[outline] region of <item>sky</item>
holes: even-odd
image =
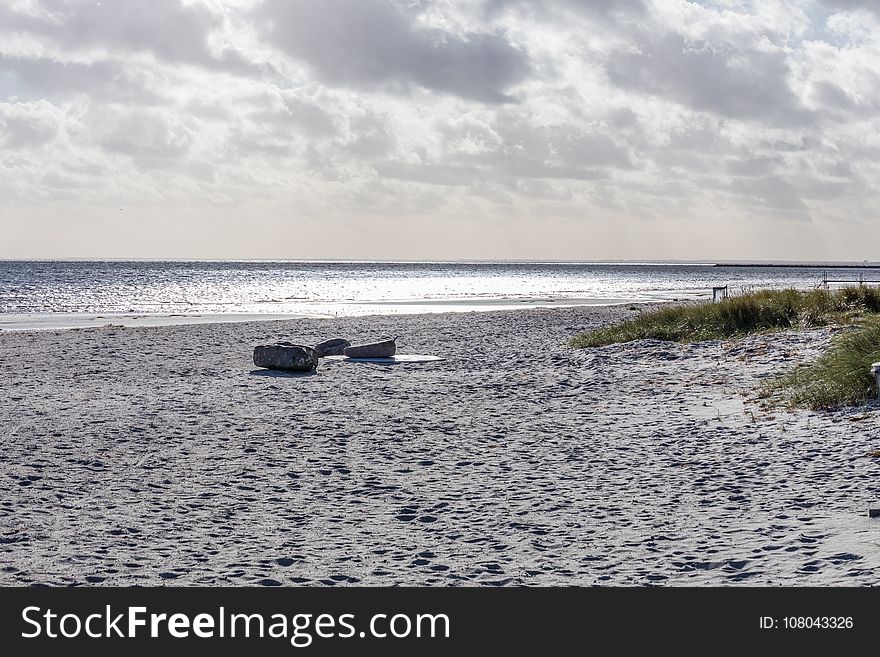
[[[515,259],[632,260],[880,260],[877,220],[880,203],[880,3],[875,0],[456,0],[0,0],[0,258]]]

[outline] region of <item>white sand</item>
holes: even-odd
[[[765,375],[813,356],[829,339],[827,330],[689,345],[644,342],[576,352],[564,344],[575,332],[632,314],[626,307],[566,309],[155,327],[0,333],[0,403],[2,500],[0,504],[0,584],[346,584],[743,584],[860,585],[880,582],[880,521],[867,518],[868,507],[880,506],[880,460],[865,455],[880,446],[880,410],[766,414],[741,396]],[[445,355],[445,362],[395,366],[323,362],[316,375],[288,376],[253,370],[252,346],[281,338],[309,344],[339,335],[356,341],[398,334],[400,352]]]

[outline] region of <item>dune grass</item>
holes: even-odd
[[[642,339],[688,342],[736,337],[777,330],[838,325],[850,326],[835,338],[830,348],[815,361],[778,376],[762,387],[762,396],[773,402],[816,409],[863,404],[877,395],[878,391],[870,369],[871,363],[880,362],[880,288],[856,286],[833,291],[821,289],[807,291],[785,290],[769,290],[752,292],[717,302],[657,309],[617,325],[577,335],[571,341],[571,346],[578,348],[596,347]]]
[[[794,328],[809,328],[833,324],[848,324],[864,314],[880,312],[880,289],[864,286],[854,286],[836,290],[817,289],[806,291],[788,290],[763,290],[732,297],[717,303],[704,303],[653,310],[617,325],[580,334],[571,339],[571,346],[578,348],[596,347],[642,339],[655,339],[680,342],[693,342],[734,337],[775,330]]]
[[[800,366],[765,385],[766,394],[790,405],[819,409],[863,404],[876,397],[878,393],[874,378],[870,372],[871,363],[880,362],[880,316],[873,316],[860,321],[850,329],[836,336],[829,349],[814,362]]]

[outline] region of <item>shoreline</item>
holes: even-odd
[[[198,324],[211,324],[242,323],[268,321],[287,321],[295,319],[319,319],[305,315],[282,314],[274,315],[252,313],[204,314],[157,314],[135,313],[64,313],[46,314],[35,313],[31,314],[0,314],[0,331],[11,333],[16,332],[73,330],[88,328],[109,328],[122,326],[127,328],[173,326],[182,326]]]
[[[542,309],[585,307],[607,307],[633,305],[651,305],[696,300],[700,299],[640,298],[636,299],[618,298],[538,298],[529,297],[506,299],[478,299],[382,301],[368,301],[348,304],[367,308],[383,307],[394,312],[371,312],[353,315],[266,313],[174,313],[32,313],[0,314],[0,331],[12,332],[25,331],[60,330],[122,326],[129,328],[166,326],[287,321],[294,320],[324,320],[394,316],[401,317],[429,314],[456,314],[478,312],[524,311]]]
[[[0,583],[7,585],[426,585],[430,586],[577,585],[873,585],[880,581],[880,524],[866,515],[880,497],[880,460],[867,455],[879,448],[880,414],[875,407],[818,413],[762,410],[753,393],[765,377],[818,355],[832,337],[826,328],[686,345],[649,340],[577,351],[566,344],[575,333],[631,317],[627,305],[554,309],[361,317],[63,331],[0,332],[0,423],[3,427],[0,478],[7,494],[0,506]],[[400,335],[399,352],[441,355],[446,361],[388,366],[323,360],[314,376],[295,376],[255,369],[251,359],[253,345],[283,339],[309,345],[334,336],[360,340],[384,334]]]
[[[349,264],[480,265],[484,264],[523,265],[548,264],[552,265],[669,266],[698,266],[713,267],[720,266],[837,268],[880,268],[880,261],[820,261],[799,260],[783,261],[716,260],[711,258],[690,260],[659,260],[655,259],[641,260],[600,260],[566,259],[561,260],[545,259],[466,259],[454,260],[432,259],[417,260],[395,259],[310,259],[170,258],[25,258],[0,258],[0,263],[193,263],[290,264]]]

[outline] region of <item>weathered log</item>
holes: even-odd
[[[389,358],[395,355],[396,351],[396,338],[390,338],[376,342],[349,346],[345,348],[343,352],[345,356],[352,358]]]
[[[317,353],[319,358],[322,357],[337,355],[343,355],[345,348],[350,346],[351,343],[347,340],[340,338],[333,339],[327,340],[315,345],[314,349]]]

